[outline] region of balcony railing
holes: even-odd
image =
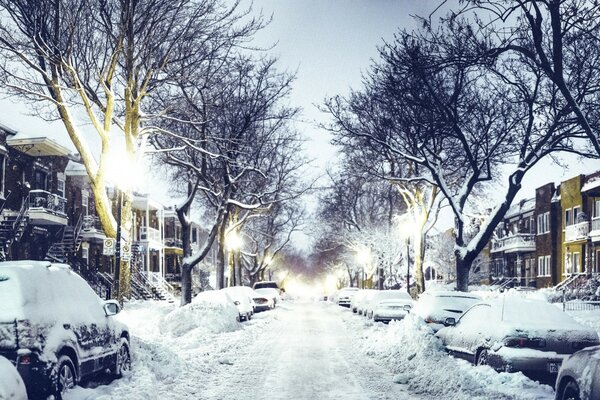
[[[141,241],[146,241],[161,242],[161,238],[160,231],[157,229],[149,227],[144,226],[140,228],[140,237]]]
[[[501,238],[492,240],[492,252],[498,252],[502,251],[507,252],[515,252],[520,251],[524,252],[531,251],[535,251],[536,247],[535,242],[535,235],[533,234],[518,233]]]
[[[182,248],[183,246],[182,241],[181,239],[173,238],[165,238],[165,245],[168,247],[173,247]]]
[[[66,209],[67,199],[63,197],[51,193],[43,190],[31,190],[29,193],[29,201],[28,206],[29,210],[41,210],[62,216],[66,216]]]
[[[103,231],[103,230],[99,217],[92,215],[88,215],[83,217],[83,220],[82,229],[84,232]]]
[[[587,239],[589,232],[589,222],[582,222],[577,224],[566,226],[565,231],[565,241],[570,242]]]

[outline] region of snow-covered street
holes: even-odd
[[[421,319],[410,315],[403,321],[386,324],[372,322],[332,303],[303,301],[285,301],[275,310],[257,314],[249,321],[224,323],[223,313],[216,310],[199,310],[188,307],[180,308],[164,302],[130,302],[120,317],[129,324],[132,333],[133,371],[124,378],[110,382],[91,382],[68,393],[65,400],[118,399],[225,399],[248,400],[277,399],[410,399],[429,398],[464,399],[553,399],[554,391],[548,386],[539,384],[518,373],[497,373],[488,367],[477,367],[447,355],[441,345]],[[203,317],[194,318],[194,312]]]

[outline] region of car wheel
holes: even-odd
[[[556,397],[560,400],[581,400],[581,398],[579,392],[579,388],[576,382],[570,379],[564,387],[560,395],[560,397]]]
[[[70,357],[66,355],[61,355],[58,360],[56,367],[56,371],[54,387],[55,397],[57,400],[61,400],[64,393],[71,389],[75,387],[76,381],[76,374],[74,365]]]
[[[477,356],[476,363],[476,365],[489,365],[489,358],[488,351],[485,349],[481,349],[483,350],[480,350]]]
[[[120,347],[116,357],[116,362],[114,372],[115,377],[122,377],[123,373],[131,370],[131,359],[128,342],[124,337],[121,340],[121,347]]]

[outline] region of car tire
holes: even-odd
[[[121,338],[121,344],[119,349],[116,355],[116,359],[115,364],[113,375],[116,377],[122,377],[124,372],[129,372],[131,369],[131,358],[129,344],[126,338]]]
[[[581,400],[579,387],[575,381],[570,379],[564,386],[561,391],[560,396],[557,396],[557,399],[562,400]]]
[[[488,350],[486,349],[481,349],[477,354],[477,356],[475,364],[479,366],[480,365],[489,365],[489,357]]]
[[[75,367],[70,357],[66,355],[61,355],[58,359],[55,367],[53,389],[54,395],[56,400],[62,400],[62,395],[67,391],[75,387],[77,379]]]

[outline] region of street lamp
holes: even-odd
[[[406,248],[406,268],[407,266],[406,279],[407,291],[410,295],[410,237],[412,232],[414,231],[415,225],[413,218],[408,212],[400,217],[401,221],[400,222],[399,227],[401,231],[401,235],[404,236]]]
[[[235,265],[235,252],[239,250],[243,246],[243,241],[241,237],[235,229],[229,229],[226,235],[225,240],[225,244],[228,250],[229,254],[229,274],[230,278],[229,281],[228,286],[236,286]]]

